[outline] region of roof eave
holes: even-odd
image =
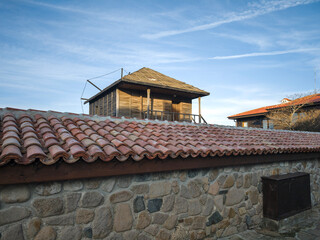
[[[228,119],[233,119],[246,118],[260,116],[264,116],[268,113],[266,111],[265,113],[253,114],[246,115],[236,116],[228,116]]]
[[[210,93],[205,91],[195,91],[183,89],[166,86],[163,86],[155,84],[149,83],[141,83],[141,82],[123,78],[122,81],[124,82],[137,84],[142,85],[154,87],[158,88],[167,89],[173,90],[181,92],[186,92],[194,94],[201,96],[206,96],[210,95]]]

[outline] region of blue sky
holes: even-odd
[[[208,122],[217,124],[234,125],[233,121],[227,119],[227,116],[262,106],[276,104],[283,98],[296,93],[314,91],[314,77],[316,71],[318,80],[316,88],[320,88],[320,1],[312,0],[263,0],[259,1],[221,0],[193,1],[189,0],[173,1],[51,1],[29,0],[19,1],[0,1],[0,107],[11,107],[27,109],[51,110],[82,113],[80,98],[86,79],[107,73],[122,67],[129,73],[144,67],[148,67],[167,75],[209,91],[211,95],[202,99],[202,112]],[[92,81],[102,89],[120,77],[120,71]],[[88,84],[83,96],[88,98],[98,91]],[[197,112],[197,102],[194,101],[194,111]],[[84,111],[88,114],[88,106],[84,105]]]

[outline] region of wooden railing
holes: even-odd
[[[157,120],[162,120],[162,121],[166,120],[171,121],[189,122],[198,123],[203,123],[207,124],[207,123],[203,117],[201,115],[184,113],[171,112],[154,110],[150,110],[148,111],[144,111],[143,114],[143,118]]]

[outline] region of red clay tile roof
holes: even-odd
[[[268,111],[268,110],[278,108],[284,107],[292,105],[305,104],[310,104],[319,103],[320,101],[320,94],[312,94],[314,95],[310,95],[303,97],[284,103],[268,106],[263,107],[247,111],[233,115],[227,117],[230,119],[235,119],[239,118],[255,116],[264,115],[269,112]]]
[[[314,133],[257,129],[249,129],[211,125],[185,123],[121,119],[105,117],[91,117],[87,115],[78,115],[65,113],[17,110],[9,109],[0,109],[0,166],[7,164],[12,161],[25,165],[38,161],[46,165],[51,165],[62,159],[69,164],[78,161],[94,162],[98,159],[105,161],[116,159],[121,162],[131,158],[137,161],[158,158],[162,159],[169,158],[191,158],[212,156],[249,155],[287,153],[314,152],[320,152],[320,133]]]

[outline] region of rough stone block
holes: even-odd
[[[251,185],[252,178],[252,174],[250,173],[248,173],[244,175],[244,183],[243,184],[244,188],[249,188]]]
[[[47,198],[35,199],[32,204],[35,209],[36,209],[37,215],[41,217],[45,217],[62,214],[63,212],[63,202],[61,198],[59,197],[55,198]]]
[[[226,197],[226,204],[227,206],[231,206],[239,203],[244,199],[244,190],[242,189],[237,189],[233,188],[229,190]]]
[[[139,229],[143,229],[150,225],[151,221],[151,217],[148,212],[141,212],[138,217],[136,228]]]
[[[11,226],[5,231],[4,231],[1,239],[8,240],[24,240],[23,232],[21,224],[17,224],[12,226]]]
[[[53,227],[49,226],[44,226],[39,232],[36,236],[34,240],[55,240],[56,238],[56,234],[57,236],[55,229],[54,231]]]
[[[173,193],[178,194],[180,190],[180,187],[178,181],[174,180],[176,181],[171,182],[173,183],[171,184]]]
[[[119,204],[116,206],[114,224],[114,230],[117,232],[121,232],[129,230],[132,228],[133,218],[131,211],[130,205],[125,203],[123,204]]]
[[[90,209],[78,209],[76,212],[76,223],[79,224],[85,224],[91,222],[94,218],[94,211]]]
[[[93,236],[92,228],[91,227],[87,227],[83,229],[83,233],[84,237],[88,238],[92,238]]]
[[[174,207],[175,199],[175,195],[172,195],[164,197],[163,201],[162,210],[163,212],[167,212],[172,211],[173,207]]]
[[[155,213],[153,216],[153,222],[151,223],[155,224],[162,225],[166,220],[169,216],[168,214],[160,213]]]
[[[217,181],[215,182],[209,186],[209,188],[208,193],[212,195],[217,195],[219,191],[220,188],[218,183]]]
[[[191,200],[189,201],[188,214],[190,216],[194,216],[200,214],[202,209],[201,210],[201,205],[198,199],[193,199],[195,200]]]
[[[144,197],[142,196],[138,196],[134,199],[133,204],[134,212],[137,213],[142,211],[146,209],[145,208]]]
[[[103,201],[104,198],[102,194],[96,191],[90,191],[92,192],[87,192],[83,195],[82,199],[82,203],[81,206],[87,208],[96,207],[100,205]]]
[[[199,197],[201,194],[201,183],[197,182],[199,181],[193,180],[195,181],[190,181],[188,184],[188,188],[190,193],[193,198]]]
[[[190,189],[183,185],[182,184],[181,189],[180,196],[187,199],[191,199],[192,197],[192,193],[191,195]]]
[[[259,194],[258,190],[252,190],[250,191],[249,192],[249,198],[252,204],[254,205],[258,203],[259,198]]]
[[[118,187],[121,188],[128,188],[130,185],[132,181],[132,176],[120,176],[122,177],[118,178],[117,183]]]
[[[149,185],[147,184],[138,184],[140,185],[135,185],[131,187],[131,191],[135,193],[136,194],[145,194],[149,192]]]
[[[77,191],[82,189],[83,187],[83,183],[80,181],[66,181],[65,183],[64,181],[63,188],[66,191]]]
[[[155,198],[165,196],[169,194],[170,194],[171,190],[171,183],[166,181],[161,181],[163,182],[157,182],[153,183],[150,185],[149,196],[151,198]]]
[[[209,226],[213,224],[216,224],[222,221],[223,219],[221,215],[217,210],[216,212],[215,212],[209,217],[207,222],[206,225],[207,226]]]
[[[94,239],[95,238],[103,238],[107,236],[112,230],[113,224],[112,213],[110,208],[108,207],[102,206],[104,207],[100,207],[95,210],[95,216],[94,220],[92,224],[92,229]]]
[[[62,228],[58,236],[59,239],[68,240],[80,240],[82,236],[82,230],[80,226],[68,226],[70,227],[66,227]]]
[[[214,204],[214,202],[212,198],[208,198],[206,202],[206,204],[203,211],[203,215],[206,216],[210,215],[212,212]]]
[[[215,196],[214,199],[214,203],[216,207],[217,207],[220,212],[223,210],[224,204],[223,205],[224,196],[222,195],[217,195],[219,196]]]
[[[68,213],[74,211],[78,206],[79,201],[81,196],[81,193],[68,193],[70,194],[66,194],[64,199],[65,201],[65,209],[66,213]]]
[[[1,210],[0,211],[0,226],[10,223],[18,221],[30,216],[30,210],[24,207],[19,207],[13,206],[15,207],[11,207]]]
[[[8,186],[2,189],[0,195],[0,200],[6,203],[20,203],[29,200],[30,196],[30,192],[27,186],[19,185],[15,186]]]
[[[151,213],[159,211],[162,205],[163,200],[161,199],[152,199],[148,201],[148,203],[147,207],[149,212]]]
[[[110,197],[110,201],[111,203],[115,203],[124,202],[129,200],[133,197],[133,193],[130,191],[125,191],[127,190],[123,191],[117,192],[111,195]]]
[[[43,196],[47,196],[59,193],[60,191],[61,193],[61,183],[53,182],[49,182],[51,183],[46,183],[40,184],[36,186],[35,191],[38,195]]]
[[[113,190],[115,183],[115,178],[109,178],[105,180],[104,180],[101,185],[101,189],[106,192],[110,192],[109,193]]]
[[[95,189],[99,188],[101,184],[101,180],[97,179],[86,179],[84,183],[87,190],[88,189]]]
[[[34,239],[34,238],[39,231],[40,231],[41,225],[42,223],[40,218],[34,217],[36,218],[33,218],[29,221],[28,222],[26,225],[26,235],[28,239]]]
[[[230,188],[234,185],[235,181],[235,179],[233,175],[229,175],[226,179],[223,185],[223,188]]]
[[[151,234],[149,235],[155,236],[159,231],[159,226],[157,225],[151,225],[149,226],[144,230],[145,232]]]
[[[169,230],[171,230],[176,226],[178,218],[176,215],[172,215],[171,217],[170,215],[164,223],[163,226],[164,227]]]
[[[128,231],[124,233],[123,234],[123,238],[126,240],[137,239],[141,240],[139,239],[141,238],[137,237],[139,233],[139,232],[135,230],[130,230],[132,231]]]
[[[186,199],[179,197],[177,197],[175,203],[175,207],[177,214],[184,213],[188,212],[188,203]]]
[[[54,216],[47,218],[43,220],[46,225],[52,225],[61,226],[70,225],[74,225],[75,221],[75,214],[73,213],[69,214],[57,216]]]

